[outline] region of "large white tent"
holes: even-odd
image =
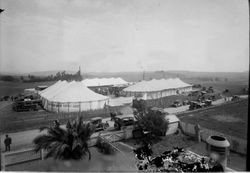
[[[124,94],[127,96],[132,96],[137,98],[141,98],[145,100],[156,99],[172,95],[180,94],[184,92],[188,92],[192,90],[192,85],[186,83],[182,81],[178,78],[173,78],[175,79],[169,78],[171,79],[164,79],[158,80],[154,79],[149,81],[143,81],[139,82],[134,85],[128,87],[123,90]]]
[[[76,82],[74,81],[71,82],[63,81],[62,82],[51,90],[50,91],[49,93],[45,94],[44,95],[43,99],[44,107],[47,108],[48,104],[51,99],[52,98],[61,92],[68,87],[74,83]]]
[[[59,81],[58,81],[54,84],[41,91],[39,91],[39,94],[42,95],[47,92],[52,88],[56,86],[62,82],[60,79]]]
[[[86,87],[82,82],[78,82],[74,81],[70,82],[62,81],[63,82],[58,82],[51,86],[42,93],[40,93],[40,95],[43,100],[44,108],[50,111],[55,112],[79,112],[86,111],[90,110],[103,109],[106,104],[107,106],[109,98],[105,96],[96,93]]]
[[[126,85],[129,83],[121,78],[93,78],[91,79],[86,79],[82,81],[83,84],[88,87],[93,87],[108,86],[115,86]]]
[[[45,104],[47,99],[47,97],[48,97],[56,91],[63,86],[68,84],[68,82],[66,81],[59,81],[57,82],[44,90],[44,91],[39,92],[39,94],[42,100],[42,103]]]

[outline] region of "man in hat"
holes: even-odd
[[[5,147],[5,151],[10,151],[10,145],[12,142],[11,138],[10,138],[7,134],[6,137],[4,141]]]

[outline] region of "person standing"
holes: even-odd
[[[6,137],[4,141],[5,147],[5,151],[10,151],[10,146],[12,142],[12,140],[7,134]]]
[[[201,128],[199,124],[197,123],[194,128],[195,130],[196,138],[198,142],[201,142]]]

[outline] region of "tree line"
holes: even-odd
[[[32,82],[45,82],[50,81],[65,80],[69,81],[74,80],[78,81],[82,80],[82,75],[81,77],[80,71],[79,71],[74,74],[65,73],[67,72],[65,71],[61,71],[63,72],[58,72],[54,75],[49,75],[44,77],[40,76],[30,75],[30,74],[27,76],[20,76],[20,77],[8,75],[4,75],[0,76],[0,80],[5,81],[11,82],[15,82],[19,81],[27,83]]]

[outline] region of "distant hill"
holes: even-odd
[[[180,78],[184,80],[187,79],[187,80],[196,79],[205,80],[210,78],[218,80],[225,80],[244,81],[248,81],[249,72],[201,72],[181,71],[145,71],[144,74],[144,79],[147,80],[153,79],[170,78],[176,78],[176,77]],[[91,72],[93,73],[89,73],[85,74],[85,76],[98,77],[120,77],[124,79],[125,80],[133,82],[142,80],[143,78],[143,72],[125,72],[107,73]]]

